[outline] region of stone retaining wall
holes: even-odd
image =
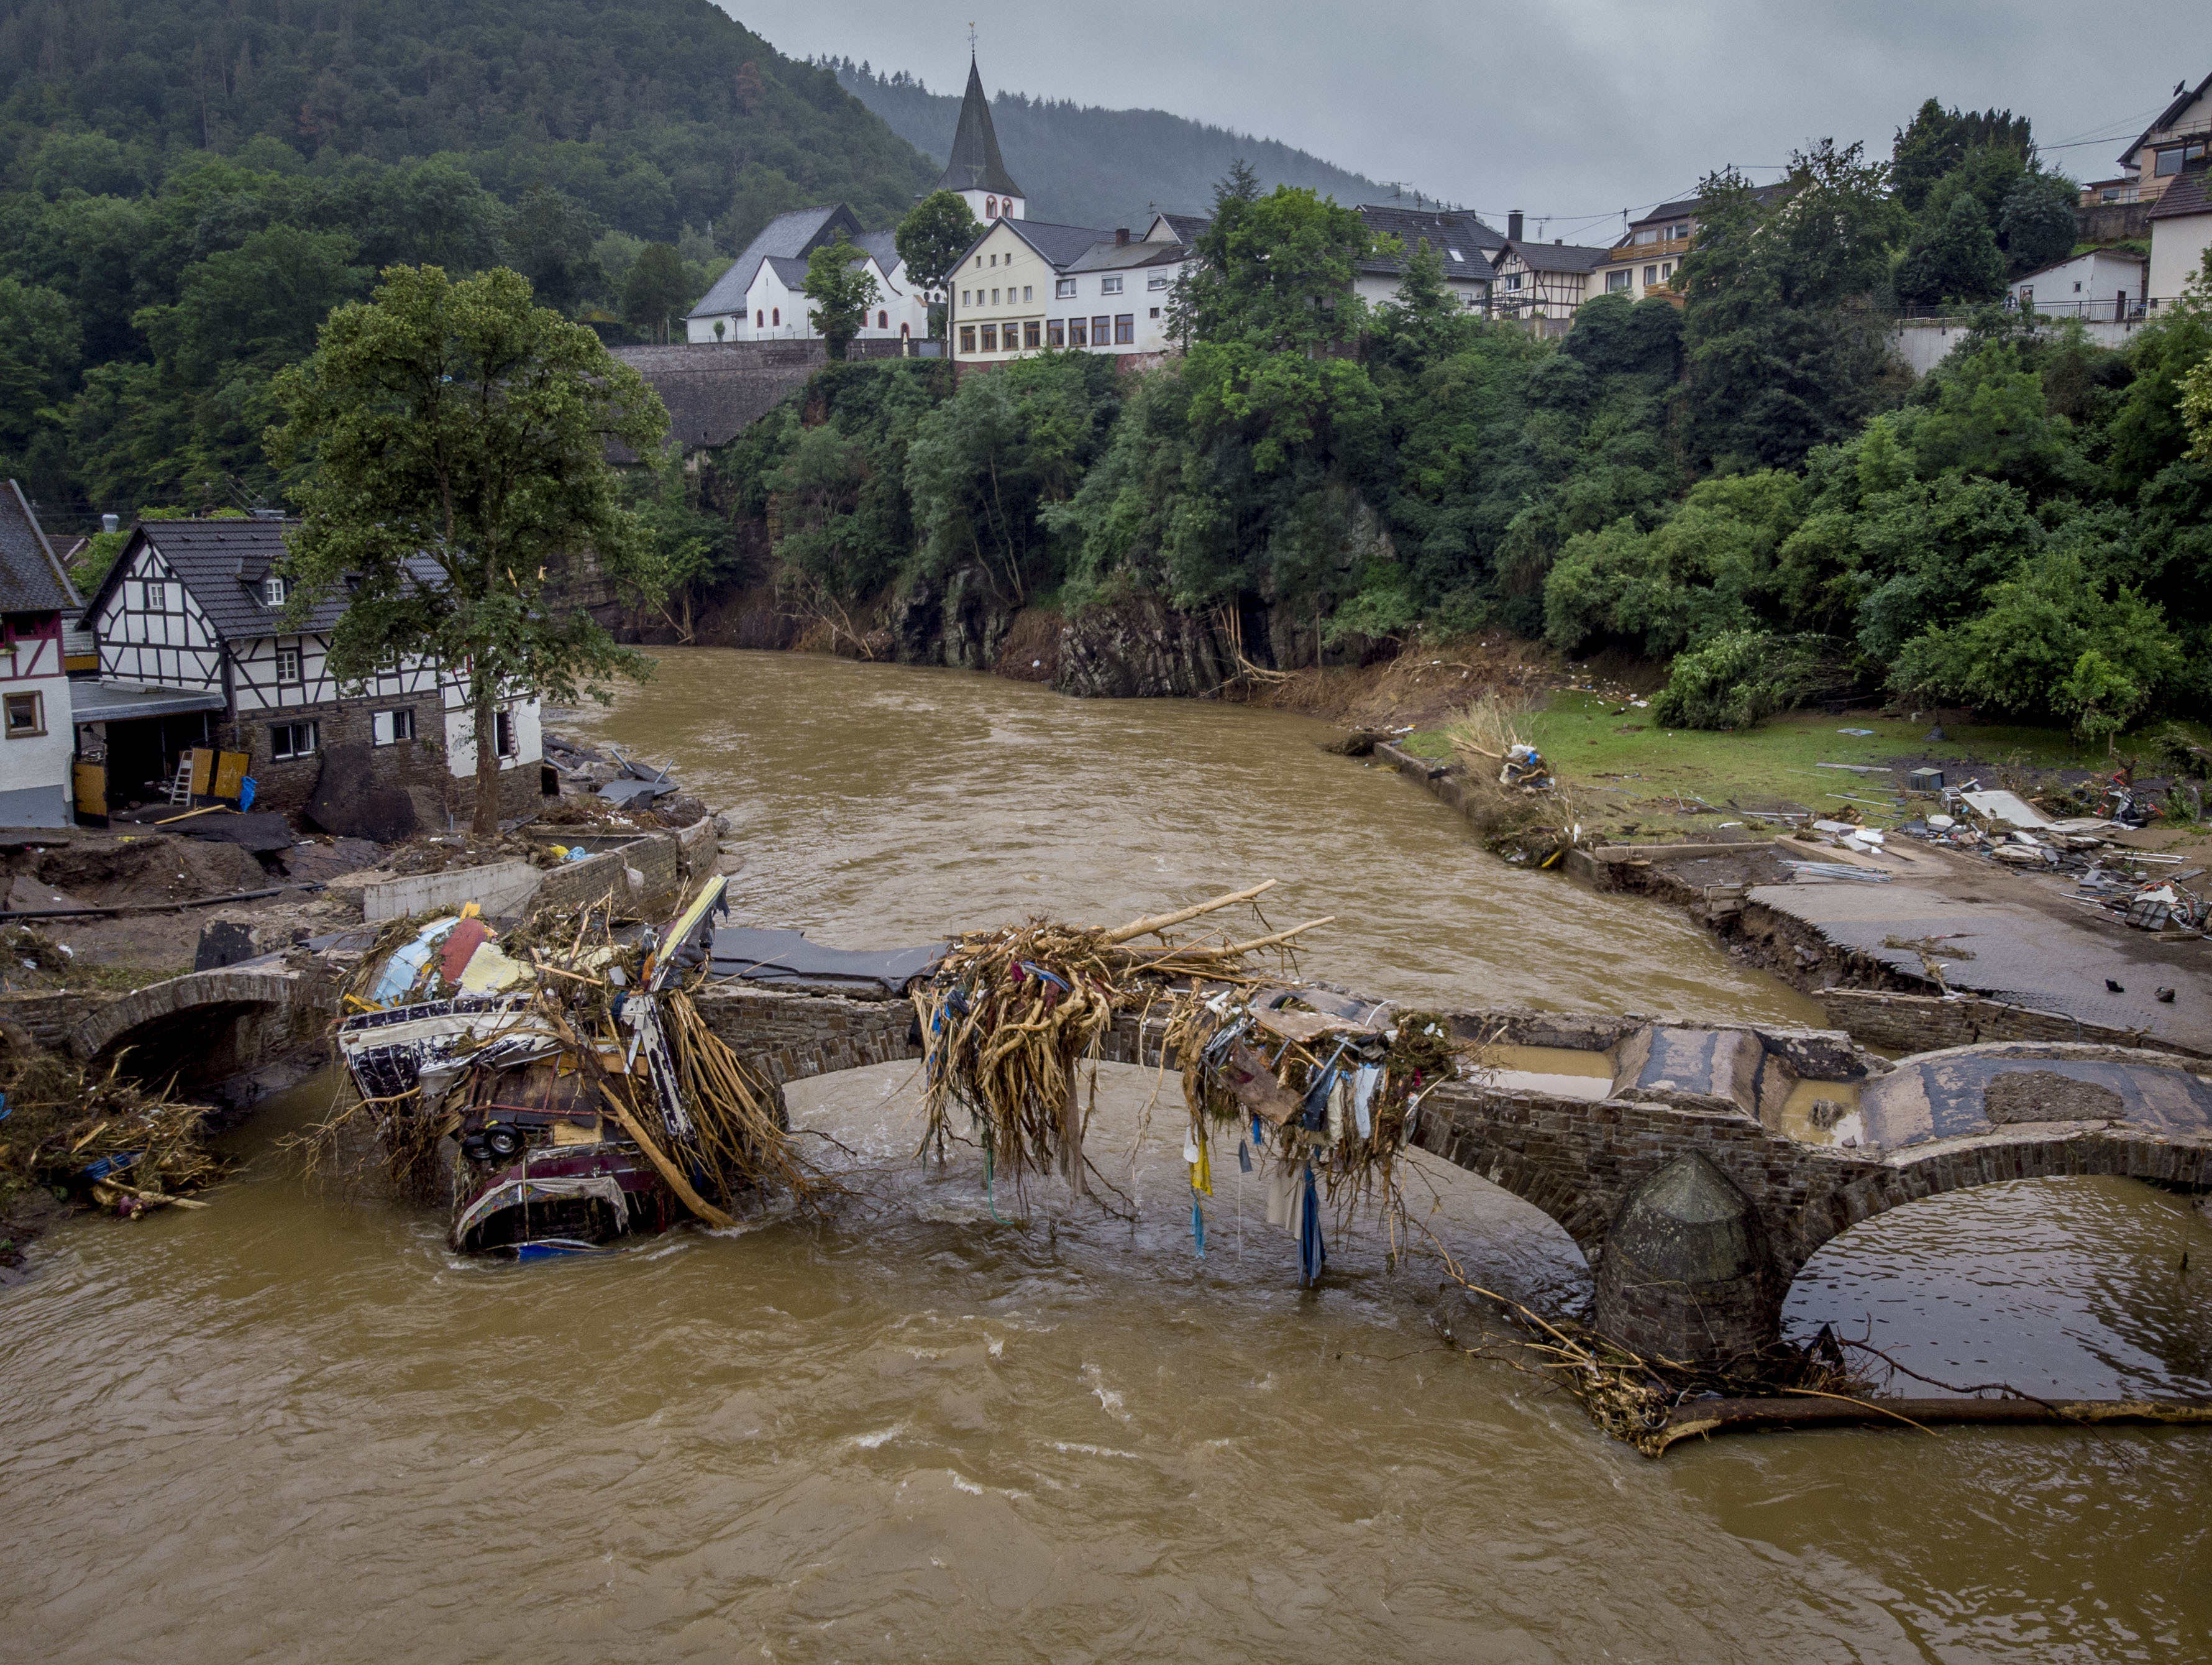
[[[2027,1041],[2103,1042],[2204,1056],[2201,1052],[2135,1030],[2117,1030],[1981,997],[1923,995],[1876,989],[1830,988],[1817,993],[1831,1022],[1872,1046],[1899,1054],[1943,1049],[1988,1042]]]

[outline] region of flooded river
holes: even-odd
[[[1173,1082],[1146,1131],[1147,1073],[1102,1073],[1101,1164],[1141,1206],[1133,1227],[1036,1187],[1027,1199],[913,1166],[908,1072],[893,1066],[794,1088],[794,1114],[854,1192],[828,1219],[675,1236],[592,1262],[525,1267],[459,1261],[428,1214],[309,1194],[270,1146],[330,1101],[327,1077],[270,1103],[231,1139],[245,1166],[198,1214],[64,1227],[0,1299],[0,1480],[10,1540],[0,1583],[0,1660],[2101,1660],[2212,1658],[2212,1438],[2185,1432],[1850,1431],[1720,1440],[1651,1462],[1597,1434],[1571,1402],[1479,1349],[1495,1334],[1422,1255],[1391,1264],[1375,1231],[1339,1229],[1324,1287],[1298,1291],[1296,1250],[1231,1173],[1218,1181],[1205,1261],[1192,1253]],[[1106,923],[1272,876],[1274,925],[1333,913],[1305,969],[1367,992],[1427,1000],[1816,1021],[1805,1000],[1735,965],[1675,914],[1491,860],[1449,811],[1391,774],[1317,751],[1326,731],[1301,719],[1178,702],[1085,704],[987,678],[815,658],[668,651],[659,681],[558,727],[677,762],[688,786],[733,812],[749,864],[732,886],[738,916],[842,945],[896,945],[1032,912]],[[2072,1394],[2212,1392],[2212,1228],[2182,1200],[2119,1181],[1996,1187],[1898,1211],[1832,1243],[1792,1293],[1792,1328],[1832,1321],[1940,1377]],[[1569,1306],[1588,1280],[1565,1234],[1524,1204],[1433,1164],[1415,1178],[1420,1211],[1479,1281]]]

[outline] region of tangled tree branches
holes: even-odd
[[[1097,1057],[1103,1036],[1117,1012],[1146,1011],[1180,982],[1243,987],[1256,983],[1249,957],[1268,949],[1285,951],[1296,937],[1326,919],[1237,943],[1223,936],[1177,942],[1163,934],[1176,925],[1258,896],[1273,884],[1270,882],[1107,931],[1034,920],[1025,927],[967,935],[953,945],[928,985],[915,996],[924,1036],[927,1124],[921,1150],[944,1155],[955,1105],[965,1108],[990,1173],[1010,1172],[1018,1188],[1026,1172],[1058,1170],[1079,1194],[1085,1190],[1084,1129],[1073,1077],[1079,1060]],[[1157,945],[1134,945],[1148,936],[1160,939]]]
[[[120,1073],[120,1059],[99,1075],[62,1056],[9,1047],[0,1052],[0,1192],[36,1183],[131,1218],[161,1206],[199,1207],[185,1194],[210,1184],[226,1172],[226,1165],[202,1143],[209,1106],[172,1100],[167,1090],[150,1091]]]

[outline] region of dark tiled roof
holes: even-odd
[[[2212,173],[2203,160],[2185,168],[2164,191],[2147,216],[2154,220],[2212,213],[2212,191],[2208,191],[2208,183],[2212,183]]]
[[[1194,244],[1211,223],[1210,216],[1161,212],[1156,217],[1165,221],[1178,240],[1184,244]]]
[[[808,260],[794,258],[770,257],[763,263],[776,275],[787,289],[798,290],[802,289],[809,275],[810,264]]]
[[[2186,88],[2177,95],[2160,114],[2118,159],[2123,166],[2131,166],[2137,154],[2155,133],[2171,126],[2196,99],[2212,88],[2212,76],[2209,76],[2192,89]]]
[[[299,526],[296,520],[196,520],[141,522],[87,605],[89,614],[113,592],[142,543],[151,545],[188,591],[218,635],[226,641],[241,641],[276,635],[329,631],[345,611],[348,598],[342,593],[326,597],[299,623],[286,623],[282,608],[268,605],[263,598],[262,581],[284,551],[284,533]],[[408,562],[418,582],[434,588],[442,583],[441,570],[428,556],[418,556]]]
[[[19,487],[11,478],[0,491],[0,611],[16,612],[75,611],[80,600]]]
[[[975,190],[1019,197],[1026,195],[1008,174],[1000,151],[988,102],[973,58],[948,165],[934,188],[957,191]]]
[[[1066,226],[1032,220],[1008,218],[992,222],[963,256],[963,263],[990,233],[1002,225],[1017,234],[1057,270],[1065,270],[1100,243],[1112,244],[1115,237],[1111,230]]]
[[[734,264],[715,282],[686,316],[690,318],[718,316],[744,312],[748,294],[763,261],[770,258],[804,259],[816,245],[834,240],[835,232],[842,228],[855,242],[866,235],[857,216],[842,202],[825,206],[794,210],[776,216],[754,238]]]
[[[1495,275],[1490,254],[1504,247],[1506,240],[1470,213],[1454,210],[1419,210],[1390,206],[1363,205],[1357,210],[1371,234],[1397,237],[1408,252],[1424,240],[1443,261],[1446,278],[1486,283]],[[1360,262],[1363,271],[1395,274],[1405,270],[1402,258],[1376,258]]]
[[[896,271],[900,260],[896,244],[896,231],[866,232],[852,239],[854,244],[872,257],[879,269],[888,276]]]
[[[1611,250],[1605,248],[1523,240],[1510,241],[1508,247],[1521,258],[1523,265],[1532,271],[1587,272],[1607,262]]]
[[[1178,264],[1188,256],[1188,247],[1179,243],[1132,241],[1123,245],[1107,240],[1096,245],[1063,269],[1070,273],[1134,269],[1150,265]]]
[[[1704,198],[1680,199],[1658,205],[1628,222],[1630,232],[1644,227],[1697,216],[1704,204]],[[1754,201],[1763,204],[1771,202],[1783,190],[1782,185],[1778,183],[1753,187],[1752,193]]]

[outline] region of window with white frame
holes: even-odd
[[[313,720],[270,725],[270,757],[276,761],[305,758],[315,755],[319,745],[319,723]]]
[[[272,608],[281,607],[286,601],[288,592],[287,581],[283,576],[271,574],[263,580],[263,599],[265,605]]]
[[[386,746],[413,739],[416,732],[413,710],[410,707],[375,712],[372,715],[372,742],[374,746]]]
[[[162,580],[154,580],[142,582],[143,605],[145,610],[151,611],[165,611],[167,605],[166,585]]]
[[[1055,298],[1066,299],[1074,297],[1077,292],[1077,280],[1071,277],[1062,277],[1055,281]]]
[[[1109,275],[1101,278],[1100,291],[1101,295],[1117,295],[1122,293],[1123,279],[1121,275]]]
[[[301,650],[296,647],[280,647],[275,650],[276,678],[279,684],[300,684],[302,680],[302,660]]]
[[[1624,292],[1631,288],[1632,282],[1632,273],[1626,270],[1615,270],[1607,273],[1607,289],[1608,293]]]
[[[1149,276],[1147,284],[1148,290],[1157,291],[1164,290],[1170,287],[1171,280],[1167,274],[1157,272]]]
[[[1028,304],[1033,301],[1033,286],[1024,285],[1022,290],[1022,300],[1024,304]]]

